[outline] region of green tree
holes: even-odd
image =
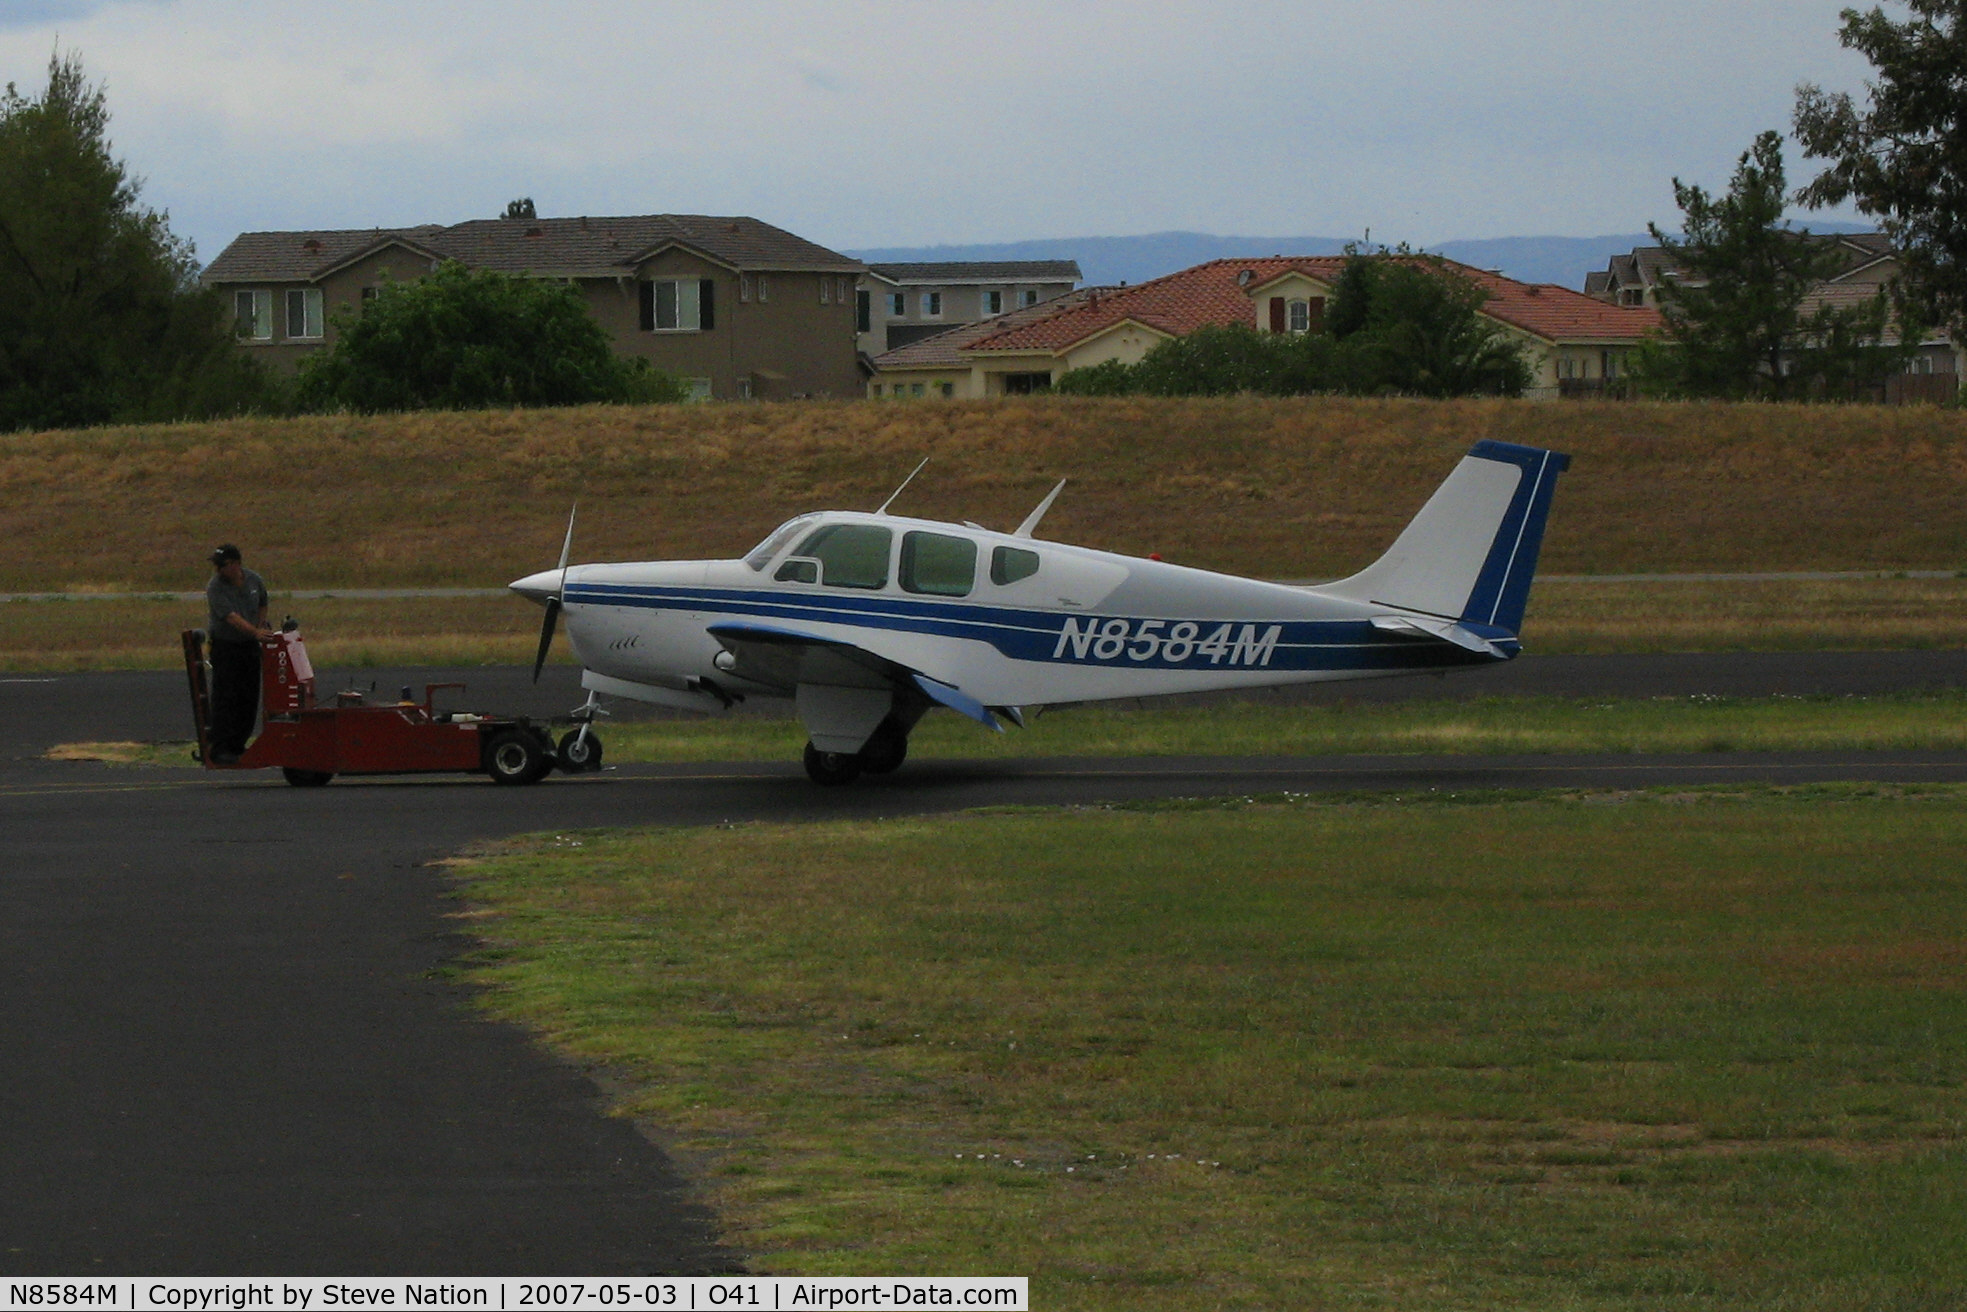
[[[505,220],[533,220],[537,218],[535,203],[531,197],[521,197],[509,201],[502,216]]]
[[[607,335],[589,313],[580,290],[570,285],[468,269],[452,261],[416,283],[387,283],[355,313],[337,313],[333,321],[339,337],[332,349],[302,364],[297,396],[304,409],[368,412],[583,404],[588,402],[673,401],[684,399],[683,385],[643,361],[614,356]]]
[[[1400,250],[1371,254],[1352,249],[1338,279],[1322,333],[1261,333],[1245,323],[1206,327],[1156,346],[1135,366],[1110,362],[1064,374],[1057,390],[1086,395],[1141,393],[1163,395],[1302,395],[1326,392],[1361,394],[1395,393],[1439,397],[1474,394],[1519,395],[1530,379],[1520,351],[1501,329],[1478,313],[1488,293],[1437,258]]]
[[[166,215],[140,204],[140,184],[111,153],[105,93],[88,83],[78,55],[50,57],[47,87],[39,98],[26,97],[10,82],[0,98],[0,428],[81,426],[114,420],[185,417],[263,405],[269,396],[260,371],[239,356],[217,298],[196,286],[193,247],[170,234]]]
[[[1668,336],[1641,349],[1636,375],[1648,390],[1684,395],[1747,398],[1857,394],[1903,364],[1904,349],[1884,344],[1893,313],[1885,291],[1858,305],[1808,304],[1825,280],[1845,269],[1848,257],[1832,243],[1787,226],[1782,216],[1788,199],[1780,133],[1765,130],[1739,159],[1726,196],[1712,197],[1703,187],[1672,179],[1676,202],[1683,213],[1681,238],[1650,224],[1650,232],[1680,271],[1662,284],[1660,305]]]
[[[1813,208],[1851,201],[1891,238],[1900,256],[1905,300],[1927,322],[1967,330],[1967,92],[1967,4],[1960,0],[1906,0],[1912,16],[1896,24],[1880,10],[1843,9],[1840,43],[1863,54],[1877,72],[1861,109],[1847,93],[1828,93],[1809,82],[1798,86],[1793,125],[1808,157],[1830,160],[1830,166],[1796,196]]]
[[[1370,254],[1350,248],[1326,318],[1334,345],[1327,373],[1329,389],[1356,394],[1392,393],[1436,397],[1471,395],[1520,395],[1531,379],[1520,347],[1498,325],[1480,314],[1489,292],[1436,257],[1399,250]]]

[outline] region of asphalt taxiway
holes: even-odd
[[[1097,803],[1149,797],[1338,789],[1436,790],[1774,780],[1967,780],[1967,753],[1707,754],[1693,756],[913,761],[898,775],[822,791],[796,765],[626,767],[516,790],[461,776],[339,781],[322,790],[289,789],[274,775],[121,768],[40,760],[56,741],[185,738],[189,729],[182,675],[0,676],[0,1272],[52,1274],[598,1274],[731,1269],[738,1264],[674,1163],[631,1126],[603,1115],[595,1084],[510,1027],[478,1019],[445,965],[468,946],[435,859],[478,841],[517,832],[609,825],[895,815],[1004,803]],[[1356,684],[1307,695],[1368,698],[1543,690],[1569,696],[1848,693],[1967,684],[1967,652],[1772,657],[1526,658],[1477,677]],[[521,671],[362,671],[353,681],[387,690],[462,674],[471,704],[508,713],[560,714],[579,701],[571,670],[555,669],[536,690]]]

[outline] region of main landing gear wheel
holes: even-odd
[[[865,743],[858,755],[861,769],[868,774],[889,774],[898,769],[905,761],[908,751],[908,738],[906,734],[883,726]]]
[[[849,783],[862,772],[862,761],[857,754],[822,751],[809,742],[804,750],[804,766],[809,776],[815,783],[829,786]]]
[[[525,729],[509,728],[500,731],[487,743],[484,754],[484,769],[495,782],[504,785],[525,785],[535,783],[552,769],[553,758],[542,738]]]
[[[329,783],[334,776],[331,772],[305,770],[292,767],[283,767],[282,772],[287,782],[292,786],[299,788],[322,787]]]
[[[584,740],[578,728],[563,735],[558,744],[556,759],[560,769],[567,773],[577,773],[601,769],[603,757],[603,745],[599,736],[589,730]]]

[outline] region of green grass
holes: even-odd
[[[1313,705],[1254,700],[1207,707],[1088,706],[1060,709],[1035,718],[1027,729],[992,734],[953,714],[931,714],[910,738],[913,760],[1180,755],[1245,756],[1380,754],[1541,754],[1808,751],[1967,750],[1967,688],[1922,693],[1829,697],[1589,699],[1518,697]],[[796,759],[807,737],[801,724],[789,718],[737,717],[602,724],[606,760],[615,764]],[[184,764],[189,743],[67,743],[50,753],[60,759],[94,759],[126,764]]]
[[[1593,699],[1518,697],[1313,705],[1257,700],[1204,707],[1088,706],[1060,709],[1035,718],[1027,729],[995,734],[951,713],[926,716],[911,737],[912,759],[1008,759],[1067,756],[1268,756],[1374,754],[1547,754],[1772,751],[1967,750],[1967,688],[1920,693],[1829,697]],[[737,717],[602,724],[606,760],[615,764],[796,759],[807,737],[802,726],[789,718]],[[67,743],[50,753],[60,759],[94,759],[126,764],[183,764],[189,743]]]
[[[737,1248],[765,1273],[1027,1273],[1044,1308],[1958,1308],[1967,1297],[1967,865],[1967,788],[1798,790],[1181,805],[1130,810],[983,813],[931,820],[543,835],[462,865],[487,1010],[532,1026],[553,1046],[622,1077],[621,1114],[646,1118],[695,1165]]]
[[[911,739],[912,757],[1009,758],[1052,756],[1553,753],[1826,750],[1967,750],[1967,688],[1943,691],[1860,697],[1593,699],[1518,697],[1314,705],[1258,700],[1206,707],[1140,709],[1102,705],[1060,709],[1035,718],[1026,730],[992,734],[955,715],[934,713],[921,722]],[[800,750],[805,734],[797,722],[745,718],[604,725],[607,759],[617,762],[778,759]]]

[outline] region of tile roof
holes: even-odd
[[[867,265],[870,271],[892,282],[929,283],[1049,282],[1063,281],[1077,282],[1084,276],[1074,260],[1033,260],[1027,261],[882,263]]]
[[[1089,289],[1070,303],[1046,302],[1051,313],[1020,322],[990,321],[995,330],[966,344],[969,351],[1061,351],[1129,318],[1177,337],[1207,325],[1255,322],[1251,290],[1293,271],[1331,287],[1345,264],[1345,256],[1216,260],[1128,288]],[[1481,286],[1491,297],[1481,308],[1485,316],[1547,340],[1636,340],[1660,327],[1660,317],[1654,309],[1614,306],[1557,285],[1524,283],[1444,259],[1444,266]]]
[[[373,244],[397,236],[468,266],[517,273],[612,277],[628,272],[641,258],[673,242],[692,247],[715,260],[741,270],[860,273],[864,264],[753,218],[688,215],[651,215],[539,219],[493,219],[395,229],[246,233],[235,239],[200,275],[203,282],[302,281],[316,278]]]
[[[1033,306],[956,327],[891,350],[873,358],[876,370],[967,367],[969,362],[962,352],[977,340],[1042,318],[1095,292],[1111,289],[1079,289]]]

